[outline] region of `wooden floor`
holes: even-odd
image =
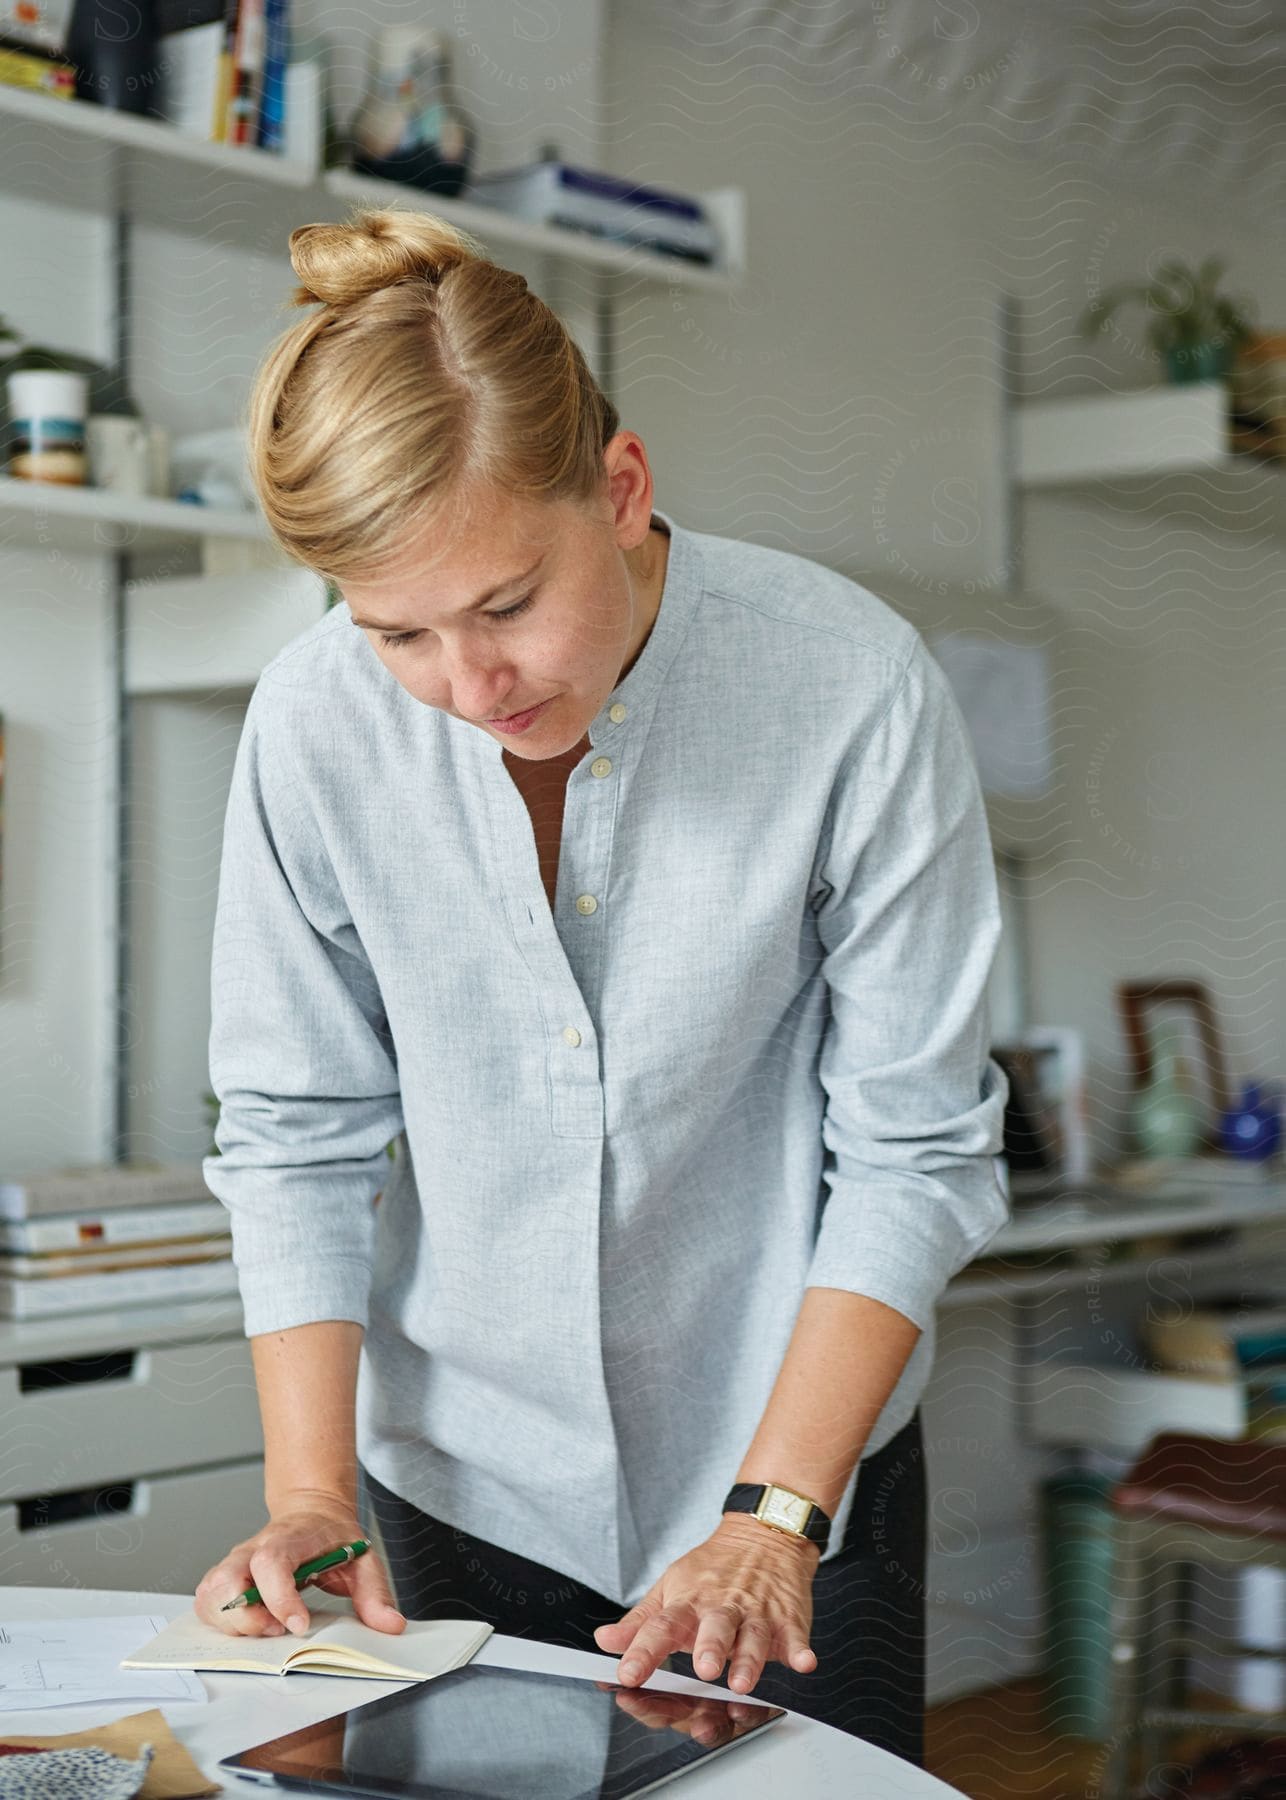
[[[926,1764],[929,1771],[973,1800],[1083,1800],[1093,1790],[1092,1778],[1102,1761],[1102,1746],[1094,1742],[1056,1737],[1044,1726],[1042,1684],[1030,1679],[932,1708],[927,1715]]]
[[[1099,1742],[1055,1736],[1044,1723],[1042,1683],[1033,1679],[993,1689],[931,1709],[927,1714],[926,1767],[930,1772],[972,1800],[1083,1800],[1099,1791],[1104,1752]],[[1173,1748],[1184,1761],[1198,1758],[1212,1740],[1197,1735],[1175,1741]],[[1216,1709],[1228,1704],[1212,1694],[1199,1694],[1199,1703]]]

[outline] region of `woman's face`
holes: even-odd
[[[381,661],[412,696],[476,726],[523,759],[545,760],[575,748],[645,640],[656,613],[647,572],[656,558],[647,542],[651,489],[650,477],[639,488],[636,460],[627,456],[625,481],[615,481],[593,507],[492,496],[469,505],[467,528],[445,535],[437,523],[375,582],[342,583],[343,596]],[[545,703],[524,731],[503,732],[492,722]]]

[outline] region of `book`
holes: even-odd
[[[0,37],[0,85],[20,87],[51,94],[54,98],[75,99],[76,65],[55,54]]]
[[[230,1254],[231,1234],[226,1233],[171,1243],[121,1245],[106,1249],[80,1248],[67,1251],[42,1251],[31,1253],[0,1250],[0,1278],[7,1275],[30,1279],[60,1278],[102,1271],[176,1264],[226,1257]]]
[[[0,1219],[0,1253],[25,1254],[179,1242],[229,1232],[229,1214],[221,1201],[212,1198],[172,1205],[148,1205],[106,1210],[87,1209],[32,1219]]]
[[[239,0],[226,0],[224,15],[223,42],[219,58],[218,78],[216,83],[209,136],[211,141],[226,142],[228,113],[233,84],[233,73],[236,43]]]
[[[221,20],[171,32],[159,40],[159,49],[166,76],[159,108],[160,115],[178,129],[205,141],[210,138],[212,101],[220,80],[224,27]]]
[[[290,53],[290,17],[289,0],[266,0],[263,70],[257,129],[250,139],[260,147],[280,152],[285,146],[286,94],[286,74]]]
[[[232,1295],[238,1292],[237,1269],[229,1256],[211,1259],[44,1279],[0,1275],[0,1318],[23,1319],[55,1316],[102,1308],[155,1304],[173,1300]]]
[[[138,1161],[121,1163],[69,1166],[0,1181],[0,1219],[20,1220],[57,1214],[153,1204],[172,1204],[213,1199],[199,1164]]]
[[[1286,1361],[1286,1309],[1265,1296],[1259,1298],[1236,1296],[1223,1303],[1215,1300],[1173,1319],[1163,1318],[1144,1321],[1141,1332],[1144,1345],[1160,1368],[1230,1379],[1241,1376],[1245,1370]]]
[[[629,247],[644,248],[704,263],[715,262],[719,248],[718,234],[699,202],[685,196],[589,170],[581,169],[550,159],[515,170],[477,177],[469,185],[468,198],[524,219],[604,237]]]
[[[263,77],[266,27],[265,0],[240,0],[232,69],[232,79],[225,138],[230,144],[253,145],[256,137]]]
[[[489,1623],[464,1619],[408,1621],[402,1634],[385,1634],[363,1624],[355,1615],[333,1608],[314,1608],[305,1636],[258,1637],[234,1636],[202,1623],[193,1611],[183,1615],[120,1664],[122,1669],[171,1669],[224,1671],[284,1675],[294,1671],[380,1680],[429,1680],[459,1668],[470,1662],[494,1629]]]

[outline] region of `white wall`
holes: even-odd
[[[113,846],[116,790],[111,664],[113,619],[106,558],[69,554],[48,540],[23,547],[7,537],[0,554],[0,709],[7,733],[2,886],[0,890],[0,1172],[45,1166],[56,1160],[86,1160],[111,1153],[110,1046],[114,1029]],[[107,306],[100,273],[107,232],[98,214],[66,208],[54,215],[42,204],[40,171],[29,169],[31,195],[0,194],[0,232],[6,251],[0,308],[9,324],[31,339],[99,358],[108,347]],[[21,147],[10,125],[0,131],[0,154],[11,167]]]
[[[783,30],[700,44],[637,0],[612,7],[604,97],[610,167],[667,186],[747,185],[751,274],[746,290],[729,300],[675,291],[661,307],[643,292],[625,310],[618,363],[625,421],[646,440],[662,500],[687,525],[797,551],[880,586],[880,577],[1002,586],[1015,572],[1005,553],[996,304],[1000,292],[1018,295],[1024,320],[1021,380],[1030,395],[1144,384],[1160,377],[1132,314],[1096,346],[1074,335],[1074,321],[1094,288],[1141,273],[1154,253],[1227,254],[1236,285],[1255,289],[1266,323],[1286,316],[1286,259],[1278,233],[1184,177],[1130,189],[1088,160],[1041,160],[1008,144],[980,106],[956,116],[940,102],[923,117],[872,80],[846,91],[790,53]],[[1276,767],[1286,746],[1279,709],[1286,659],[1283,543],[1245,515],[1222,537],[1107,508],[1070,509],[1043,501],[1028,506],[1020,535],[1026,581],[1063,610],[1084,679],[1060,693],[1055,724],[1063,753],[1067,842],[1034,876],[1034,1019],[1082,1028],[1091,1051],[1093,1124],[1100,1153],[1122,1149],[1128,1070],[1112,990],[1118,979],[1198,975],[1211,982],[1232,1074],[1286,1074],[1286,835]]]

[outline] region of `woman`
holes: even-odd
[[[654,508],[650,464],[552,311],[442,220],[385,210],[292,233],[297,302],[320,306],[269,351],[249,411],[251,460],[267,521],[292,556],[336,581],[344,600],[271,662],[250,701],[228,805],[214,950],[211,1078],[222,1109],[207,1181],[228,1207],[265,1429],[267,1524],[206,1574],[197,1611],[231,1633],[277,1632],[308,1615],[290,1571],[378,1520],[389,1569],[373,1551],[322,1579],[376,1629],[397,1632],[406,1615],[486,1617],[498,1630],[616,1655],[626,1688],[665,1665],[805,1712],[920,1761],[923,1702],[924,1483],[917,1404],[930,1368],[935,1298],[1005,1217],[995,1171],[1006,1086],[989,1054],[985,987],[1000,923],[982,801],[958,711],[916,632],[865,589],[803,558],[690,531]],[[218,1611],[253,1579],[263,1604]]]

